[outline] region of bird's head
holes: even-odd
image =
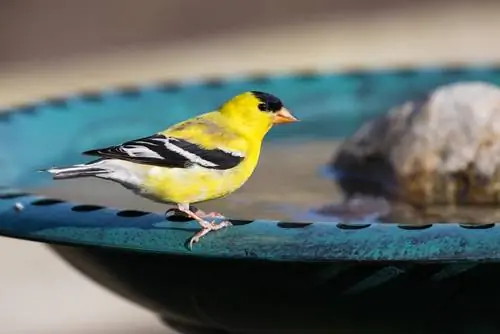
[[[299,120],[287,110],[280,99],[273,95],[268,93],[257,91],[249,91],[236,96],[227,102],[220,108],[220,112],[233,124],[243,132],[249,135],[264,137],[273,125],[278,124],[291,123]]]

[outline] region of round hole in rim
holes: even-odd
[[[468,69],[460,67],[462,66],[457,66],[455,65],[443,69],[443,73],[444,72],[448,75],[453,75],[457,76],[465,74],[470,70]]]
[[[281,222],[277,224],[278,227],[287,229],[294,228],[304,228],[313,224],[314,223],[297,223],[285,222]]]
[[[25,115],[33,115],[35,114],[37,110],[37,106],[28,104],[24,105],[21,105],[16,107],[15,109],[19,112]]]
[[[30,194],[26,193],[9,193],[5,194],[0,194],[0,199],[12,199],[22,197],[28,196]]]
[[[49,106],[61,108],[65,108],[68,106],[68,102],[66,98],[58,97],[56,98],[51,98],[46,100],[46,102]]]
[[[371,224],[352,224],[340,223],[336,225],[337,227],[337,228],[345,230],[357,230],[366,228],[371,226]]]
[[[172,82],[162,82],[157,85],[158,90],[169,93],[172,93],[177,92],[181,90],[182,86],[180,83]]]
[[[204,85],[209,88],[219,88],[224,86],[225,82],[222,78],[210,78],[205,80]]]
[[[165,217],[168,221],[179,222],[187,222],[193,220],[193,219],[188,216],[177,208],[169,208],[165,213]],[[190,211],[195,212],[199,210],[190,205]]]
[[[168,221],[175,222],[188,222],[193,220],[193,219],[187,216],[171,214],[172,215],[167,215],[166,218]]]
[[[150,214],[150,212],[141,211],[135,210],[124,210],[116,213],[117,216],[121,217],[132,218],[137,217],[141,217]]]
[[[31,205],[40,206],[46,206],[58,204],[65,202],[62,200],[56,199],[52,199],[46,198],[48,199],[42,199],[31,202]]]
[[[255,221],[247,221],[239,220],[233,221],[229,219],[228,219],[234,227],[235,226],[241,226],[250,224],[254,222]]]
[[[124,86],[119,89],[119,93],[123,96],[133,98],[138,97],[141,95],[142,91],[140,88],[141,87],[131,86]]]
[[[466,229],[489,229],[495,227],[496,224],[495,223],[485,224],[474,224],[461,223],[459,226]]]
[[[398,225],[397,224],[398,228],[405,230],[424,230],[429,228],[433,226],[433,224],[426,224],[424,225]]]
[[[416,69],[412,68],[403,68],[397,69],[397,68],[393,70],[393,75],[405,78],[410,78],[415,76],[418,75],[418,71]]]
[[[99,102],[103,100],[103,97],[101,92],[95,92],[92,91],[88,92],[83,92],[80,96],[82,99],[88,102]]]
[[[255,73],[250,75],[249,80],[253,82],[252,83],[259,85],[267,84],[271,81],[271,77],[267,74],[263,73]]]
[[[104,209],[104,207],[96,205],[90,205],[84,204],[86,205],[78,205],[71,208],[72,211],[79,212],[90,212],[99,210]]]
[[[313,69],[305,69],[307,70],[298,71],[295,76],[298,80],[306,81],[307,80],[315,80],[321,77],[321,72],[318,71]]]

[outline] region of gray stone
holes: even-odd
[[[332,168],[344,171],[349,175],[358,175],[358,178],[347,178],[340,184],[348,194],[365,193],[381,195],[392,200],[401,200],[412,205],[447,204],[498,204],[500,200],[500,89],[492,84],[477,82],[461,82],[440,87],[430,94],[425,101],[410,101],[392,109],[386,115],[366,123],[351,137],[346,140],[332,160]]]

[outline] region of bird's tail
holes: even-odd
[[[40,172],[47,172],[51,174],[54,180],[61,179],[65,179],[85,177],[95,176],[100,174],[104,174],[109,172],[107,169],[100,168],[96,162],[92,162],[87,164],[81,164],[65,167],[54,167],[46,169],[40,170]]]

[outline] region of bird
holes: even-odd
[[[142,138],[125,141],[121,144],[85,151],[83,155],[98,157],[94,161],[65,167],[54,167],[42,170],[51,174],[53,180],[92,177],[117,183],[141,197],[163,204],[174,205],[179,212],[198,223],[201,229],[188,240],[188,248],[192,250],[193,245],[210,232],[222,229],[233,225],[221,214],[216,212],[204,213],[191,205],[225,197],[237,190],[248,181],[258,164],[262,143],[266,135],[274,125],[292,123],[299,121],[284,105],[282,101],[273,94],[254,90],[241,93],[226,101],[217,109],[199,115],[171,126],[167,129]],[[216,218],[224,218],[222,222],[216,223]]]

